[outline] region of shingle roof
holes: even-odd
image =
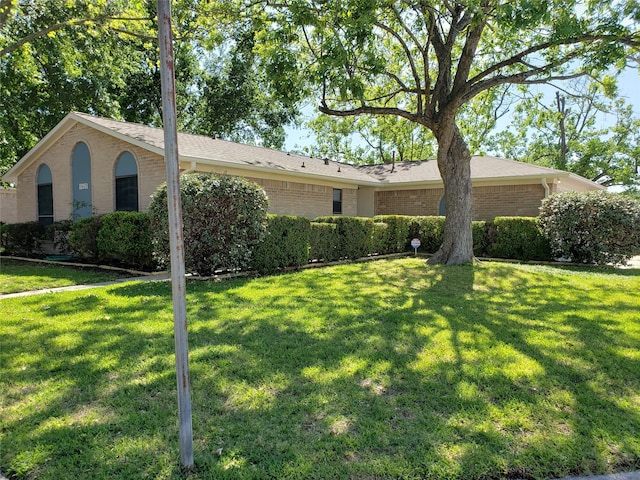
[[[249,167],[255,169],[267,169],[309,175],[314,175],[350,181],[375,182],[367,173],[352,165],[305,156],[257,146],[247,145],[201,135],[178,133],[178,139],[179,157],[184,160],[194,160],[205,163],[227,164],[231,167]],[[164,150],[164,133],[162,129],[133,123],[117,121],[93,116],[81,113],[73,113],[87,123],[91,123],[154,147],[159,150]]]
[[[178,133],[178,140],[180,160],[253,171],[277,172],[299,176],[371,186],[427,184],[441,182],[436,160],[428,160],[417,162],[398,162],[393,165],[372,165],[358,166],[256,146],[246,145],[201,135]],[[164,153],[164,129],[139,124],[114,120],[77,112],[71,112],[8,172],[3,177],[7,182],[15,181],[20,170],[27,165],[38,151],[46,148],[76,122],[81,123],[161,155]],[[491,156],[476,156],[471,159],[471,180],[494,180],[560,178],[579,184],[581,188],[592,189],[602,188],[597,184],[581,177],[563,171]]]
[[[556,177],[570,175],[566,172],[545,167],[492,156],[474,156],[471,160],[471,178],[476,180],[503,179],[521,177]],[[358,167],[380,182],[389,183],[435,182],[441,179],[436,160],[427,160],[423,161],[398,162],[393,166],[388,164],[384,165],[364,166]]]

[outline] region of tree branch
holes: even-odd
[[[373,107],[365,105],[356,108],[344,110],[338,110],[327,107],[325,100],[323,99],[322,104],[318,107],[320,112],[331,116],[344,117],[355,116],[364,114],[377,115],[397,116],[425,126],[429,129],[434,124],[423,116],[419,116],[401,109],[393,107]]]
[[[84,19],[70,19],[64,22],[57,23],[32,33],[28,35],[0,50],[0,58],[14,51],[22,46],[50,33],[68,27],[78,26],[90,23],[96,23],[100,24],[105,21],[115,20],[130,21],[148,21],[153,19],[147,17],[133,18],[112,17],[106,15],[103,15],[92,18]]]

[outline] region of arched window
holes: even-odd
[[[75,145],[72,156],[73,215],[74,219],[79,219],[93,216],[92,197],[91,164],[91,155],[88,147],[84,142],[80,142]]]
[[[442,216],[446,216],[446,209],[445,202],[445,198],[444,196],[440,199],[438,211],[438,215]]]
[[[50,168],[46,164],[42,164],[38,169],[37,178],[37,198],[38,222],[43,225],[49,225],[53,223],[53,199],[52,176]]]
[[[116,163],[115,172],[115,211],[138,211],[138,173],[136,161],[131,152],[124,152],[119,157]]]

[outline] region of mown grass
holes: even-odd
[[[2,258],[0,262],[0,294],[4,294],[68,286],[107,281],[127,276],[121,272],[99,270],[79,267],[73,268],[62,264],[58,265],[9,260]]]
[[[426,266],[420,259],[402,259],[309,270],[289,275],[218,283],[188,283],[188,310],[194,437],[195,471],[183,473],[179,464],[172,314],[169,283],[131,283],[91,290],[0,301],[2,421],[0,444],[2,473],[12,478],[193,478],[412,478],[459,479],[540,478],[640,469],[640,270],[579,271],[545,267],[489,263],[463,267]]]

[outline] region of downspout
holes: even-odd
[[[197,162],[193,161],[191,162],[190,163],[190,167],[181,172],[180,175],[182,175],[192,173],[196,170]]]
[[[545,191],[545,195],[544,198],[548,198],[550,195],[550,188],[547,182],[547,180],[546,178],[542,178],[541,181],[541,183]]]

